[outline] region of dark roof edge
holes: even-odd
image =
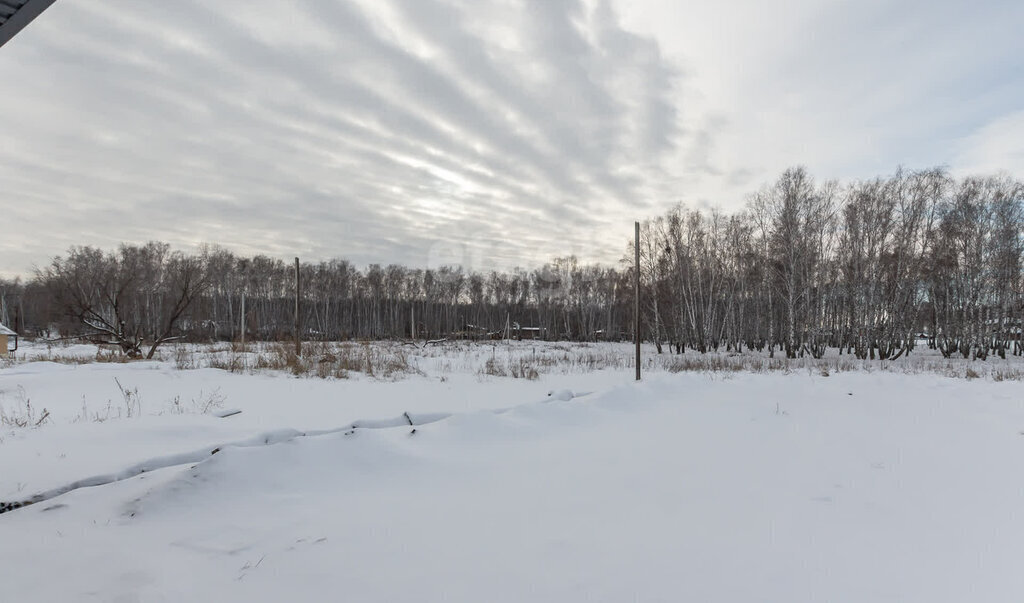
[[[51,6],[56,0],[28,0],[25,4],[6,20],[0,27],[0,48],[12,38],[45,10]]]

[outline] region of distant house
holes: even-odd
[[[534,339],[538,340],[547,338],[547,329],[540,327],[524,327],[518,322],[513,322],[511,325],[511,337],[517,340],[530,339]]]
[[[18,340],[17,334],[2,324],[0,324],[0,353],[9,353],[17,350]]]
[[[547,328],[537,327],[521,327],[517,325],[512,328],[512,337],[517,340],[532,339],[537,340],[546,339]]]

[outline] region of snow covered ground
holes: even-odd
[[[157,362],[73,364],[21,362],[0,370],[0,501],[23,501],[94,476],[121,481],[76,489],[0,516],[0,601],[703,601],[993,601],[1024,601],[1024,389],[1019,382],[894,371],[679,372],[656,368],[638,385],[627,363],[580,361],[563,371],[548,363],[535,379],[498,376],[482,369],[492,352],[454,348],[405,359],[417,369],[395,378],[299,379],[281,371],[180,370],[182,355]],[[530,349],[523,345],[518,354],[618,355],[605,349]]]

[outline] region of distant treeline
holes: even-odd
[[[984,359],[990,354],[1021,354],[1021,321],[1024,316],[1024,184],[1008,177],[954,178],[943,170],[899,171],[892,176],[844,185],[814,181],[803,168],[793,168],[750,198],[744,210],[732,214],[676,207],[641,226],[641,337],[672,351],[740,351],[746,348],[819,357],[830,347],[864,358],[895,358],[912,350],[922,336],[945,355]],[[114,251],[75,246],[24,281],[0,281],[0,320],[23,334],[81,336],[118,343],[128,354],[139,355],[170,339],[239,340],[244,296],[246,338],[268,340],[292,337],[294,320],[294,265],[267,256],[243,257],[213,246],[189,255],[154,242],[142,246],[124,244]],[[630,241],[620,267],[581,264],[574,258],[560,258],[536,269],[481,273],[446,266],[433,269],[372,265],[362,270],[344,260],[300,264],[302,288],[299,310],[304,340],[526,336],[569,340],[628,339],[633,337],[633,247]]]

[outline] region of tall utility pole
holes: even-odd
[[[299,302],[301,294],[300,267],[299,257],[295,257],[295,299],[294,322],[295,348],[296,356],[301,357],[301,340],[300,329],[301,327]]]
[[[634,277],[635,297],[634,301],[635,337],[635,354],[636,374],[635,378],[637,381],[641,380],[641,346],[640,323],[640,224],[637,220],[635,223],[635,254]]]
[[[245,291],[243,290],[241,297],[240,327],[240,335],[242,348],[245,352],[246,334],[246,302]]]

